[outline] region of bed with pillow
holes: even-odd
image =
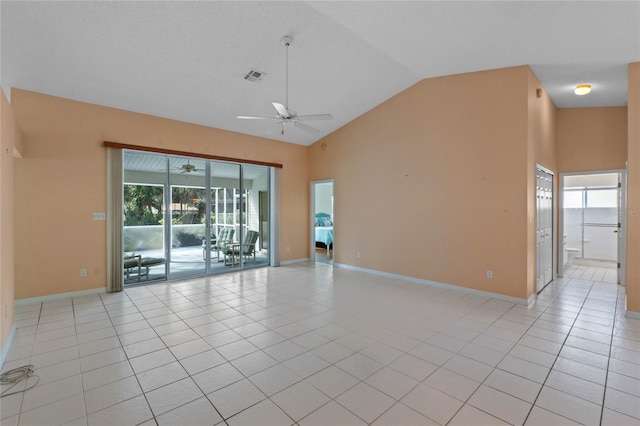
[[[332,248],[334,235],[333,226],[333,222],[330,215],[326,213],[317,213],[315,216],[315,234],[316,248],[319,244],[326,246],[327,252],[329,252]]]

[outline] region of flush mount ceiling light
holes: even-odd
[[[578,85],[577,85],[574,91],[575,94],[581,96],[590,93],[591,89],[591,85],[589,84],[580,84]]]

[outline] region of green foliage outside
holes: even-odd
[[[124,226],[157,225],[162,223],[163,213],[162,209],[163,203],[163,188],[159,186],[128,185],[124,185],[124,205],[125,215]]]

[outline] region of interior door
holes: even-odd
[[[536,288],[537,292],[541,291],[547,284],[553,280],[553,175],[538,166],[536,178],[536,203],[537,217],[536,241],[537,245],[536,250],[536,267],[537,271]]]

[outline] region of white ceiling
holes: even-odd
[[[137,2],[115,1],[93,2],[34,1],[0,1],[1,24],[0,81],[7,95],[12,87],[305,145],[309,145],[423,78],[529,64],[559,107],[626,106],[627,64],[640,61],[640,1],[436,1],[206,2]],[[300,114],[332,113],[335,120],[309,123],[322,131],[313,135],[288,126],[283,137],[274,121],[236,120],[237,115],[274,115],[272,101],[284,103],[285,51],[279,40],[285,34],[295,37],[290,52],[289,106]],[[269,74],[264,81],[253,85],[242,78],[251,67]],[[592,83],[593,93],[579,98],[571,92],[577,83]]]

